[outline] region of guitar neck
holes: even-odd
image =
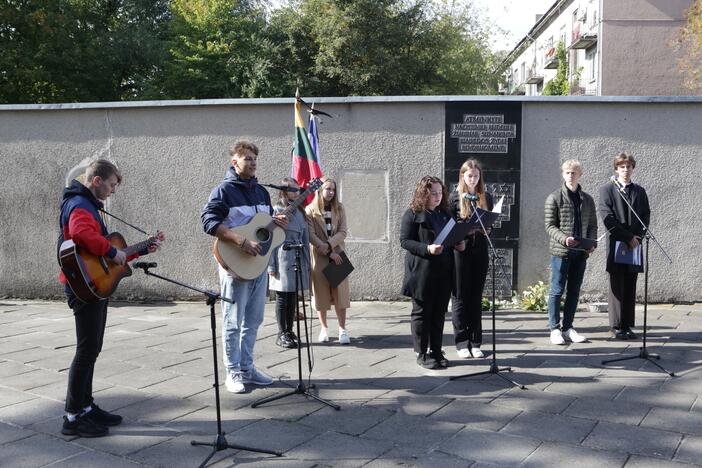
[[[146,248],[153,243],[152,239],[147,239],[147,240],[134,244],[123,249],[124,253],[128,256],[141,251]]]

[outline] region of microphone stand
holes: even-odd
[[[660,250],[671,264],[673,263],[671,258],[650,230],[642,220],[625,195],[623,187],[618,183],[616,179],[611,180],[617,188],[617,192],[644,229],[645,247],[644,289],[644,311],[643,315],[644,319],[642,338],[642,345],[638,355],[601,361],[603,365],[610,363],[634,359],[643,359],[649,362],[670,376],[676,376],[673,372],[669,371],[652,359],[659,360],[660,356],[656,354],[649,353],[646,348],[647,330],[648,281],[649,269],[649,248],[650,240],[654,241]]]
[[[482,216],[477,215],[482,231],[487,240],[491,254],[492,288],[492,302],[491,306],[492,312],[492,361],[489,370],[485,371],[454,376],[450,377],[450,380],[455,380],[467,377],[490,374],[494,374],[514,386],[516,386],[525,391],[526,386],[518,383],[499,373],[505,371],[512,372],[511,367],[501,368],[497,365],[496,356],[497,352],[496,347],[496,274],[495,263],[497,258],[500,258],[497,253],[492,243],[486,228],[482,220]],[[470,200],[473,211],[477,214],[477,207],[474,200]]]
[[[293,387],[282,381],[282,383],[294,389],[284,393],[263,398],[251,404],[252,408],[293,395],[301,394],[318,401],[339,411],[341,407],[312,393],[309,390],[315,388],[314,384],[304,385],[302,373],[302,368],[300,320],[296,321],[298,341],[297,351],[298,371],[298,381],[297,386]],[[295,250],[295,261],[294,268],[296,280],[295,281],[295,315],[299,314],[300,310],[300,303],[302,303],[302,315],[304,323],[305,338],[305,345],[307,349],[308,365],[311,372],[312,366],[309,343],[309,334],[308,330],[302,278],[301,257],[302,244],[283,244],[283,250]]]
[[[204,468],[209,460],[218,452],[227,449],[244,450],[254,452],[271,454],[279,457],[283,455],[279,452],[255,448],[228,443],[225,434],[222,430],[218,372],[218,363],[216,339],[216,331],[215,304],[217,300],[221,300],[234,304],[233,300],[223,297],[219,294],[213,291],[203,290],[157,274],[150,272],[148,268],[157,266],[153,263],[143,263],[135,266],[142,268],[145,274],[186,288],[204,294],[206,298],[206,303],[210,308],[210,316],[212,339],[212,344],[214,375],[214,385],[216,405],[217,427],[217,434],[213,442],[205,442],[191,441],[192,446],[204,445],[213,447],[212,451],[199,466],[199,468]]]

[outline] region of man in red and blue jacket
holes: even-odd
[[[102,347],[106,323],[108,300],[101,300],[95,303],[86,303],[77,298],[68,284],[62,271],[59,279],[64,284],[68,304],[74,313],[76,328],[76,352],[70,367],[64,417],[61,432],[66,435],[77,435],[83,437],[101,437],[108,433],[108,426],[121,424],[122,417],[103,410],[94,403],[92,393],[92,382],[95,363]],[[122,178],[118,168],[107,160],[97,160],[88,167],[85,174],[85,185],[74,179],[70,186],[64,189],[60,220],[61,233],[59,243],[70,238],[79,247],[96,256],[104,256],[121,265],[130,260],[123,251],[111,245],[106,238],[108,231],[99,211],[103,206],[102,202],[114,193]]]

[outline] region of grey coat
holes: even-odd
[[[301,244],[304,246],[301,252],[302,290],[309,289],[310,262],[309,239],[309,234],[308,227],[305,215],[299,209],[295,209],[293,214],[290,218],[284,243],[272,252],[268,269],[268,273],[276,276],[269,276],[269,289],[274,291],[287,292],[294,292],[296,279],[294,270],[296,253],[295,249],[287,250],[282,249],[284,244]],[[274,208],[275,213],[277,214],[283,211],[283,207],[277,204]]]
[[[565,244],[568,237],[572,236],[574,224],[575,209],[564,182],[560,188],[549,195],[546,200],[544,209],[545,229],[549,237],[549,251],[553,256],[566,257],[569,251]],[[583,191],[579,184],[578,188],[581,198],[581,231],[584,238],[597,239],[597,215],[594,200],[590,195]]]

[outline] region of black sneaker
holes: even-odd
[[[97,424],[92,420],[79,415],[72,422],[68,420],[67,416],[63,416],[63,425],[61,431],[62,435],[73,435],[87,438],[102,437],[107,435],[109,431],[107,427],[103,425]]]
[[[449,362],[445,355],[443,351],[432,351],[430,355],[437,363],[439,368],[446,368],[449,366]]]
[[[610,336],[615,339],[622,340],[626,340],[629,338],[628,337],[625,331],[620,329],[614,328],[610,330]]]
[[[100,407],[92,403],[91,407],[91,411],[81,416],[90,420],[99,425],[106,426],[115,426],[120,425],[123,419],[122,416],[110,413],[99,408]]]
[[[622,333],[623,331],[626,335],[627,339],[631,340],[635,339],[639,338],[638,337],[629,327],[622,329]]]
[[[427,369],[435,369],[439,368],[439,365],[435,359],[426,353],[419,353],[416,360],[417,364]]]
[[[283,334],[279,335],[276,341],[276,345],[288,349],[297,347],[295,341],[291,339],[289,333],[285,332]]]

